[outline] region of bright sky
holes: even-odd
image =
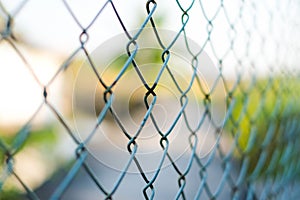
[[[29,0],[15,18],[15,30],[27,41],[38,46],[41,46],[67,55],[79,46],[79,37],[81,30],[72,18],[70,14],[61,0],[42,1],[38,0]],[[246,1],[243,10],[243,18],[242,23],[237,23],[235,27],[239,36],[237,37],[233,31],[229,31],[229,26],[223,11],[219,13],[217,18],[213,22],[214,29],[211,35],[211,40],[219,59],[224,55],[230,44],[230,39],[235,38],[237,54],[241,52],[238,48],[245,49],[245,40],[246,42],[245,28],[253,28],[253,22],[256,20],[257,28],[262,35],[267,32],[270,24],[269,21],[270,16],[268,10],[272,11],[278,5],[284,12],[287,2],[283,1],[266,0],[262,1],[253,1],[255,5]],[[113,36],[123,32],[109,3],[89,31],[90,39],[88,46],[92,50]],[[117,9],[128,30],[138,28],[143,20],[146,16],[146,1],[136,0],[130,0],[126,1],[114,1]],[[186,28],[189,37],[202,46],[207,37],[207,21],[202,14],[200,3],[196,0],[190,12],[190,19]],[[157,7],[154,17],[164,17],[164,22],[163,27],[176,32],[181,28],[181,12],[175,1],[167,0],[161,1],[157,0]],[[67,1],[79,21],[84,27],[88,25],[103,5],[105,1],[93,0],[83,1]],[[224,0],[224,7],[230,12],[227,12],[229,19],[233,22],[240,12],[241,1],[237,0],[228,2]],[[208,1],[201,1],[204,8],[205,12],[210,19],[213,16],[220,4],[220,0],[212,0]],[[11,1],[5,0],[2,2],[8,11],[13,13],[22,1],[18,0]],[[273,13],[274,20],[273,27],[274,37],[282,38],[284,35],[278,35],[284,27],[280,24],[276,23],[278,17]],[[251,44],[254,50],[260,48],[261,42],[254,39]],[[183,7],[187,7],[191,1],[182,1]],[[208,54],[213,54],[209,46],[205,49]],[[275,48],[270,43],[270,51],[269,56],[273,57],[271,50]],[[257,11],[255,16],[254,10]],[[293,10],[288,11],[293,13]]]
[[[32,49],[29,50],[29,56],[32,60],[33,65],[38,66],[43,63],[44,68],[39,74],[40,77],[52,75],[47,69],[55,70],[61,61],[59,56],[63,55],[68,56],[80,45],[79,41],[79,37],[81,30],[72,17],[61,0],[42,1],[38,0],[29,0],[14,18],[14,29],[16,34],[34,47],[41,48],[48,52],[39,57]],[[285,10],[285,1],[279,1],[275,4],[273,0],[256,1],[255,7],[246,1],[243,12],[243,20],[235,24],[236,34],[232,31],[228,31],[229,27],[224,11],[219,13],[217,18],[213,22],[213,31],[211,35],[211,41],[218,58],[222,58],[230,45],[231,38],[235,40],[235,53],[240,56],[245,55],[245,48],[250,45],[249,52],[255,59],[256,65],[261,74],[265,74],[268,70],[266,63],[273,63],[278,61],[276,59],[287,61],[284,54],[277,55],[274,40],[285,42],[290,41],[289,35],[281,34],[289,31],[290,27],[286,24],[275,21],[281,17],[273,13],[274,23],[269,24],[270,14],[264,9],[267,8],[271,11],[278,5],[282,10]],[[89,35],[88,48],[91,52],[105,41],[118,34],[123,33],[122,29],[109,3],[88,31]],[[130,30],[138,28],[146,16],[146,1],[136,0],[120,1],[114,1],[117,9],[126,27]],[[186,27],[188,37],[193,40],[201,46],[207,38],[207,21],[202,14],[200,3],[196,0],[194,5],[190,12],[190,19]],[[175,1],[167,0],[157,0],[157,9],[153,17],[162,17],[164,20],[163,28],[178,32],[181,26],[181,12]],[[67,1],[81,24],[85,27],[90,23],[99,10],[105,2],[93,0],[88,1]],[[262,36],[271,28],[274,34],[270,37],[266,36],[265,53],[261,54],[261,43],[260,36],[254,33],[250,44],[245,43],[247,40],[246,29],[253,29],[253,21],[256,21],[256,28]],[[0,54],[1,58],[1,66],[10,65],[17,66],[19,61],[14,57],[15,55],[4,49],[6,47],[1,44]],[[224,1],[224,5],[228,12],[228,16],[232,22],[240,13],[240,0],[233,1]],[[210,19],[213,16],[217,9],[220,2],[219,0],[212,0],[208,1],[202,1],[205,12]],[[234,66],[236,62],[231,52],[226,58],[224,63],[226,66],[223,72],[235,77],[236,74]],[[3,0],[3,5],[10,13],[14,14],[21,0]],[[1,68],[3,76],[1,79],[0,86],[6,86],[3,84],[8,82],[6,74],[15,74],[16,70],[12,68]],[[210,44],[204,49],[216,64],[218,60],[214,56]],[[27,88],[30,87],[31,81],[26,81],[25,72],[18,71],[17,75],[24,77],[23,86],[29,84]],[[32,109],[24,106],[19,108],[15,106],[11,114],[13,115],[23,109]],[[7,100],[17,101],[18,97],[12,97],[12,92],[7,92]],[[12,84],[9,91],[18,90],[19,84]],[[249,67],[250,63],[245,59],[244,67]],[[292,16],[296,16],[295,10],[290,10]],[[186,5],[182,6],[186,7],[191,1],[184,1]],[[0,104],[3,108],[0,109],[5,109],[5,104]],[[37,105],[36,102],[31,102],[33,106]],[[1,91],[6,91],[5,88],[1,87]],[[0,15],[4,14],[0,10]],[[15,101],[14,105],[18,105]]]

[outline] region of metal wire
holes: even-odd
[[[43,107],[47,107],[57,120],[57,123],[62,125],[75,145],[73,163],[63,180],[57,186],[50,199],[62,199],[81,169],[86,173],[99,191],[99,198],[113,199],[116,194],[131,166],[135,166],[144,184],[142,190],[136,188],[135,193],[143,193],[144,199],[155,199],[158,191],[164,192],[164,188],[157,187],[163,165],[168,161],[177,177],[177,192],[173,194],[174,199],[190,199],[188,177],[196,167],[198,174],[197,191],[192,195],[194,199],[284,199],[299,198],[297,189],[299,185],[300,171],[299,151],[300,137],[300,109],[298,98],[300,90],[299,63],[289,61],[299,56],[299,45],[291,35],[299,33],[299,21],[291,17],[289,11],[299,6],[299,2],[289,1],[283,4],[287,7],[281,8],[279,1],[272,8],[267,1],[261,2],[253,0],[230,2],[221,0],[215,3],[213,14],[209,13],[207,7],[208,1],[203,0],[186,2],[176,1],[177,7],[181,14],[180,19],[181,25],[174,36],[166,42],[162,37],[156,22],[156,11],[166,2],[151,0],[145,1],[145,16],[137,31],[133,34],[125,24],[126,19],[121,17],[119,9],[112,0],[105,1],[102,6],[87,26],[83,25],[68,2],[63,0],[64,7],[81,31],[78,46],[60,66],[55,74],[46,84],[42,83],[23,52],[18,47],[18,43],[13,28],[19,24],[12,23],[22,12],[26,12],[27,1],[21,2],[11,13],[0,0],[0,7],[5,26],[1,31],[0,45],[7,43],[16,53],[41,89],[42,103],[27,122],[16,134],[12,143],[8,145],[1,137],[0,142],[1,155],[5,157],[2,167],[0,179],[0,196],[9,177],[15,177],[24,189],[28,199],[40,199],[39,195],[22,180],[14,168],[14,159],[22,150],[31,134],[30,129],[33,120]],[[103,90],[102,96],[105,104],[98,116],[93,128],[84,140],[79,137],[58,108],[49,99],[48,90],[58,77],[65,72],[80,53],[84,53],[89,66]],[[122,45],[126,49],[127,60],[111,83],[104,80],[95,63],[86,45],[91,41],[89,33],[96,23],[105,14],[105,10],[112,10],[128,41]],[[113,116],[113,122],[127,139],[128,158],[112,187],[108,189],[101,176],[96,173],[87,160],[93,155],[87,147],[108,115]],[[130,133],[112,106],[115,99],[115,88],[123,77],[131,65],[146,91],[143,96],[145,112],[135,133]],[[160,69],[153,82],[147,81],[136,58],[140,50],[138,41],[146,27],[152,31],[161,51]],[[180,108],[167,130],[161,126],[153,111],[157,106],[158,88],[164,74],[169,78],[170,84],[174,84],[179,96]],[[149,174],[143,166],[143,161],[137,155],[140,147],[139,139],[147,122],[151,122],[158,136],[161,155],[154,173]],[[183,35],[185,43],[185,51],[190,55],[189,68],[192,72],[187,88],[182,86],[170,64],[172,57],[171,51]],[[188,160],[183,167],[170,151],[172,144],[171,137],[180,120],[183,120],[188,131],[185,140],[189,142]],[[211,51],[212,59],[217,65],[218,73],[208,91],[198,75],[202,56],[207,49]],[[188,37],[190,31],[187,27],[194,17],[191,13],[195,10],[206,24],[197,24],[206,30],[206,38],[196,53]],[[219,123],[213,118],[213,104],[214,94],[218,93],[217,85],[223,82],[227,109],[223,122]],[[196,84],[199,90],[204,110],[193,127],[187,108],[191,103],[189,95]],[[206,120],[211,124],[215,144],[206,156],[201,156],[198,150],[201,142],[200,134]],[[216,35],[228,34],[229,46],[220,54],[221,44],[217,42]],[[222,172],[222,176],[211,184],[211,169],[216,163]],[[261,13],[268,15],[267,32],[261,30],[259,23]],[[228,59],[235,68],[231,79],[226,74]],[[238,14],[233,20],[230,16],[232,4],[238,4]],[[220,17],[225,23],[221,25],[225,27],[227,32],[216,32]],[[260,69],[264,66],[268,67],[265,77],[261,82]],[[272,59],[267,59],[270,50],[276,51]],[[237,42],[242,35],[246,38],[243,44]],[[268,42],[274,44],[275,49],[269,49]],[[224,190],[228,190],[227,195],[223,196]],[[256,42],[259,46],[251,47]],[[274,29],[275,26],[285,27]],[[99,28],[106,32],[105,27]]]

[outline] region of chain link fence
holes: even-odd
[[[300,160],[298,156],[300,152],[300,107],[298,100],[300,89],[298,58],[300,44],[298,38],[300,28],[298,18],[299,2],[295,1],[218,0],[212,1],[129,1],[125,3],[114,1],[87,2],[80,4],[65,0],[47,4],[41,9],[43,3],[31,0],[18,2],[0,1],[0,58],[1,78],[0,177],[0,199],[204,199],[299,199]],[[58,57],[43,52],[35,40],[41,40]],[[22,24],[25,17],[32,25]],[[67,32],[70,25],[77,31]],[[39,26],[39,17],[44,26]]]

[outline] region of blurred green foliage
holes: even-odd
[[[0,130],[0,144],[1,142],[0,151],[0,169],[4,169],[3,168],[6,162],[7,156],[6,154],[8,153],[12,155],[17,154],[24,149],[29,148],[34,148],[39,152],[44,155],[50,156],[49,153],[49,149],[53,147],[58,141],[58,137],[56,133],[55,127],[50,125],[43,127],[37,128],[39,127],[32,128],[28,126],[23,127],[18,133],[14,134],[5,134],[5,130]],[[13,200],[16,199],[24,199],[21,191],[14,185],[12,185],[12,182],[7,182],[9,183],[4,182],[4,186],[0,184],[1,188],[0,193],[0,200],[9,199]],[[1,170],[0,173],[4,173]]]
[[[24,200],[26,199],[22,194],[21,196],[20,191],[12,189],[10,190],[2,191],[0,196],[0,200]]]
[[[230,107],[231,112],[225,126],[226,130],[232,133],[236,143],[235,156],[248,166],[246,172],[248,177],[255,178],[259,177],[264,178],[270,177],[275,178],[284,176],[294,178],[300,178],[300,165],[298,157],[300,153],[300,105],[298,100],[300,89],[300,81],[295,78],[271,78],[267,80],[256,80],[251,82],[240,84],[234,92],[228,97],[228,107]]]
[[[5,134],[3,133],[5,132],[0,130],[0,142],[6,146],[9,150],[13,150],[13,146],[16,146],[16,141],[19,140],[20,146],[16,151],[19,151],[26,147],[40,148],[44,148],[53,146],[57,141],[57,136],[55,133],[55,128],[52,126],[45,126],[47,127],[31,129],[30,127],[24,128],[15,135],[11,134]],[[1,149],[0,158],[0,162],[3,163],[4,161],[4,149]],[[28,133],[22,133],[22,131],[26,131]],[[19,139],[19,138],[23,137],[21,135],[26,138]]]

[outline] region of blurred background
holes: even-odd
[[[63,190],[62,199],[96,199],[108,197],[111,192],[114,199],[143,199],[155,192],[154,199],[269,199],[299,199],[298,193],[300,165],[298,158],[299,150],[299,122],[300,106],[297,101],[300,88],[298,59],[300,42],[297,38],[300,28],[298,17],[299,5],[297,1],[208,1],[124,1],[75,1],[1,0],[0,8],[0,199],[47,199]],[[83,143],[88,155],[76,173],[72,171],[81,158],[77,149]],[[153,183],[154,189],[146,188],[148,193],[142,194],[147,184],[140,168]],[[130,150],[133,138],[137,149],[134,161]],[[168,147],[164,146],[162,138],[167,138]],[[161,40],[155,34],[154,23]],[[66,182],[69,176],[74,181]],[[150,90],[154,86],[155,96]],[[130,43],[133,36],[136,43]],[[130,56],[134,54],[134,63]],[[92,176],[89,170],[85,166],[94,172]]]

